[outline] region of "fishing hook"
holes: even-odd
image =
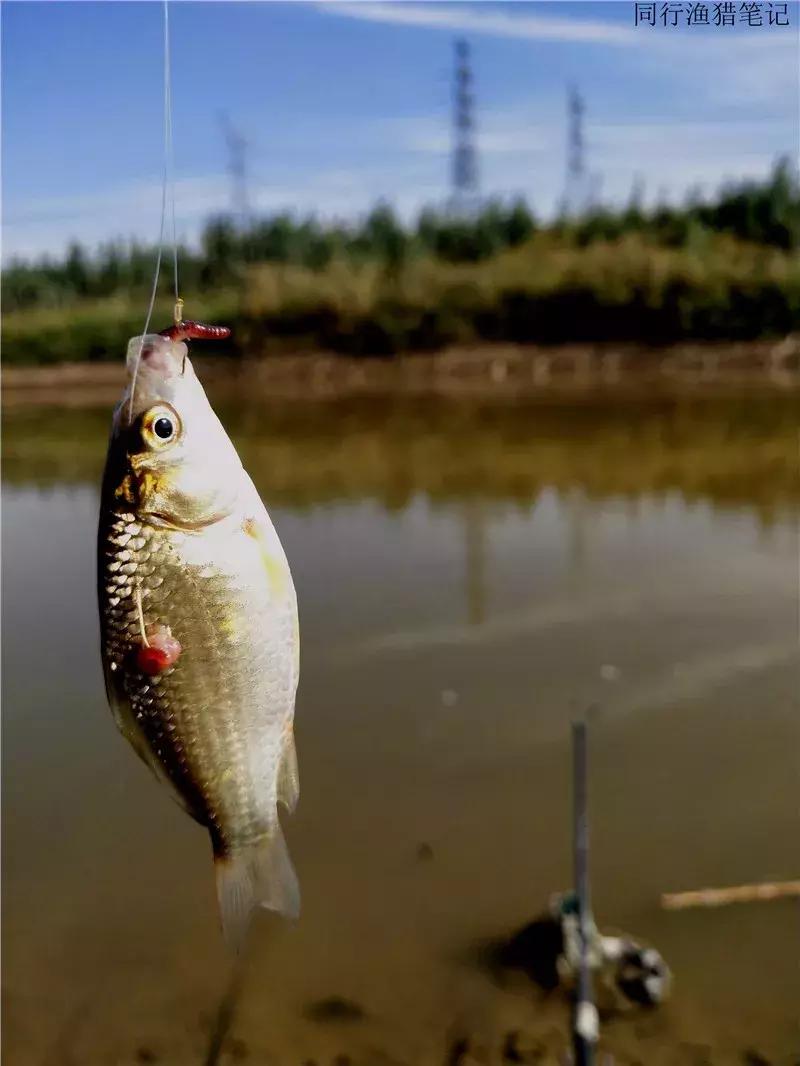
[[[223,339],[230,336],[231,332],[229,327],[214,326],[190,320],[185,320],[178,318],[183,306],[183,301],[179,299],[176,303],[175,312],[175,321],[173,326],[161,331],[161,335],[173,340],[210,339]],[[185,372],[186,355],[182,362],[181,375]]]

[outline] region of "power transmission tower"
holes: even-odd
[[[474,139],[475,120],[474,113],[473,75],[471,67],[469,45],[465,39],[456,39],[455,44],[453,137],[451,209],[459,213],[468,213],[476,207],[478,195],[478,176],[477,155]]]
[[[585,209],[587,196],[585,158],[585,145],[583,131],[583,124],[585,112],[585,104],[577,89],[572,85],[568,91],[568,100],[567,163],[564,196],[564,211],[569,214],[579,214]]]
[[[231,181],[231,208],[234,215],[242,227],[246,227],[250,220],[250,208],[248,190],[247,165],[247,152],[250,145],[246,138],[232,123],[227,115],[222,115],[221,122],[228,150],[228,170]]]

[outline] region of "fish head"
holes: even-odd
[[[126,357],[127,385],[114,414],[104,491],[131,508],[141,518],[153,524],[190,530],[202,528],[234,512],[243,477],[242,465],[234,447],[211,406],[188,356],[186,343],[156,334],[131,338]]]

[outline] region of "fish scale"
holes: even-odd
[[[214,621],[226,617],[227,589],[219,577],[197,577],[198,567],[185,568],[181,561],[181,545],[186,536],[153,529],[138,538],[127,540],[123,553],[127,561],[109,574],[108,591],[116,591],[131,606],[110,611],[109,657],[119,671],[140,641],[140,625],[133,597],[139,584],[145,624],[167,624],[181,641],[183,652],[180,662],[160,675],[157,685],[139,671],[122,671],[124,693],[143,732],[174,785],[197,793],[188,809],[197,820],[217,827],[221,838],[214,843],[223,850],[228,843],[221,826],[236,817],[235,842],[250,843],[266,831],[246,775],[236,772],[245,762],[239,721],[230,714],[231,705],[244,699],[237,686],[240,676],[249,677],[264,666],[272,677],[274,670],[262,648],[261,655],[232,641]],[[115,566],[115,527],[127,531],[131,515],[121,514],[108,536],[110,568]],[[226,764],[235,771],[227,775],[228,789],[212,769],[220,765],[223,750]],[[197,710],[209,690],[215,692],[215,706],[200,714]],[[156,589],[150,589],[148,576],[158,564],[161,578]],[[174,726],[165,732],[165,723]]]

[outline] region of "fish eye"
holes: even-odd
[[[153,430],[157,437],[165,441],[171,438],[174,434],[174,426],[172,420],[166,416],[160,416],[153,424]]]
[[[180,432],[181,424],[176,412],[166,404],[161,404],[146,412],[142,419],[142,438],[147,445],[152,448],[162,448],[175,441]]]

